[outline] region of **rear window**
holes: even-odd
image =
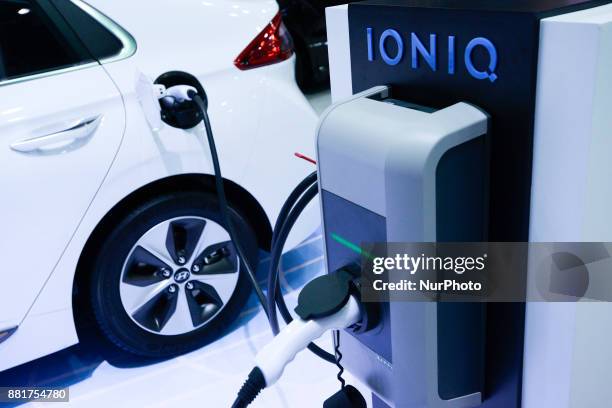
[[[23,0],[0,0],[0,81],[22,77],[72,66],[93,61],[81,43],[58,13],[49,7],[44,8],[44,2],[38,2]]]
[[[88,13],[84,11],[82,7],[88,7],[79,1],[75,2],[68,0],[55,0],[53,3],[71,25],[85,45],[88,50],[95,59],[100,60],[112,57],[119,54],[123,49],[124,45],[122,41],[97,19]]]

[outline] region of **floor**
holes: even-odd
[[[123,355],[110,355],[88,345],[78,345],[0,374],[0,384],[17,384],[35,386],[54,386],[69,387],[70,403],[53,403],[54,408],[65,406],[76,407],[191,407],[224,408],[229,407],[252,366],[255,353],[272,338],[265,316],[253,295],[239,319],[220,340],[210,345],[191,353],[172,359],[151,364],[131,360]],[[265,390],[251,406],[255,408],[304,408],[321,407],[324,400],[338,390],[337,368],[305,350],[289,365],[280,381],[274,386]],[[295,304],[300,286],[323,272],[322,243],[320,233],[316,233],[298,247],[284,255],[282,262],[282,285],[290,308]],[[332,351],[331,336],[324,335],[317,343],[326,349]],[[259,266],[261,273],[268,269],[269,260],[264,253]],[[46,407],[45,403],[29,403],[23,407]],[[345,375],[351,384],[356,382]]]
[[[41,386],[69,387],[70,403],[53,403],[53,408],[66,406],[77,407],[181,407],[228,408],[252,367],[255,353],[272,338],[265,315],[258,304],[256,298],[252,296],[244,312],[221,339],[196,351],[173,359],[151,363],[136,360],[97,343],[81,344],[7,371],[0,373],[0,385]],[[337,367],[323,361],[305,350],[287,367],[281,380],[274,386],[264,390],[251,406],[255,408],[304,408],[321,407],[324,400],[338,390]],[[323,271],[322,241],[319,231],[298,246],[283,256],[281,283],[290,309],[295,305],[299,288]],[[319,114],[330,104],[329,91],[309,95],[308,99]],[[263,254],[258,268],[262,277],[270,263],[267,254]],[[332,350],[331,335],[324,335],[317,343],[328,350]],[[29,403],[22,407],[48,407],[43,403]],[[346,373],[345,377],[350,383],[362,388]]]

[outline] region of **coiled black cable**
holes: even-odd
[[[343,356],[340,350],[340,331],[335,329],[334,334],[334,339],[335,363],[339,370],[338,375],[337,373],[337,378],[341,384],[341,388],[345,388],[346,382],[342,376],[344,372],[344,368],[341,362]]]

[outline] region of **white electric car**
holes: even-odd
[[[231,209],[244,246],[255,259],[258,248],[267,249],[272,226],[284,201],[298,181],[314,170],[311,164],[292,156],[297,151],[312,156],[317,116],[296,86],[291,41],[281,22],[275,0],[164,0],[133,1],[77,0],[0,0],[0,263],[0,371],[77,343],[81,334],[78,322],[95,322],[103,336],[122,349],[142,356],[170,356],[198,347],[217,338],[240,311],[251,291],[221,218],[213,184],[211,156],[200,126],[186,131],[166,125],[156,128],[148,118],[137,83],[143,75],[167,86],[199,82],[206,90],[211,120]],[[315,207],[293,239],[294,244],[316,228],[317,212]]]

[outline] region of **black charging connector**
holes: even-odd
[[[332,273],[323,275],[318,277],[306,284],[300,293],[298,299],[298,304],[295,311],[300,317],[305,320],[325,317],[335,313],[345,305],[351,295],[360,299],[361,277],[359,265],[349,265]],[[375,327],[378,320],[378,312],[376,304],[360,302],[359,304],[361,311],[362,320],[358,323],[350,328],[353,333],[357,334],[365,332]]]
[[[352,284],[353,276],[348,271],[340,270],[334,273],[322,275],[307,283],[301,291],[298,297],[298,304],[294,311],[304,320],[316,319],[329,316],[339,311],[346,303],[351,295],[355,293]]]
[[[191,129],[204,120],[203,116],[207,109],[208,105],[207,96],[202,85],[196,77],[186,72],[180,71],[169,71],[159,76],[153,83],[163,85],[168,89],[174,86],[181,85],[185,85],[190,86],[197,90],[197,94],[201,99],[204,105],[204,110],[191,100],[178,101],[170,97],[164,97],[159,100],[161,108],[161,120],[172,127],[183,129]]]

